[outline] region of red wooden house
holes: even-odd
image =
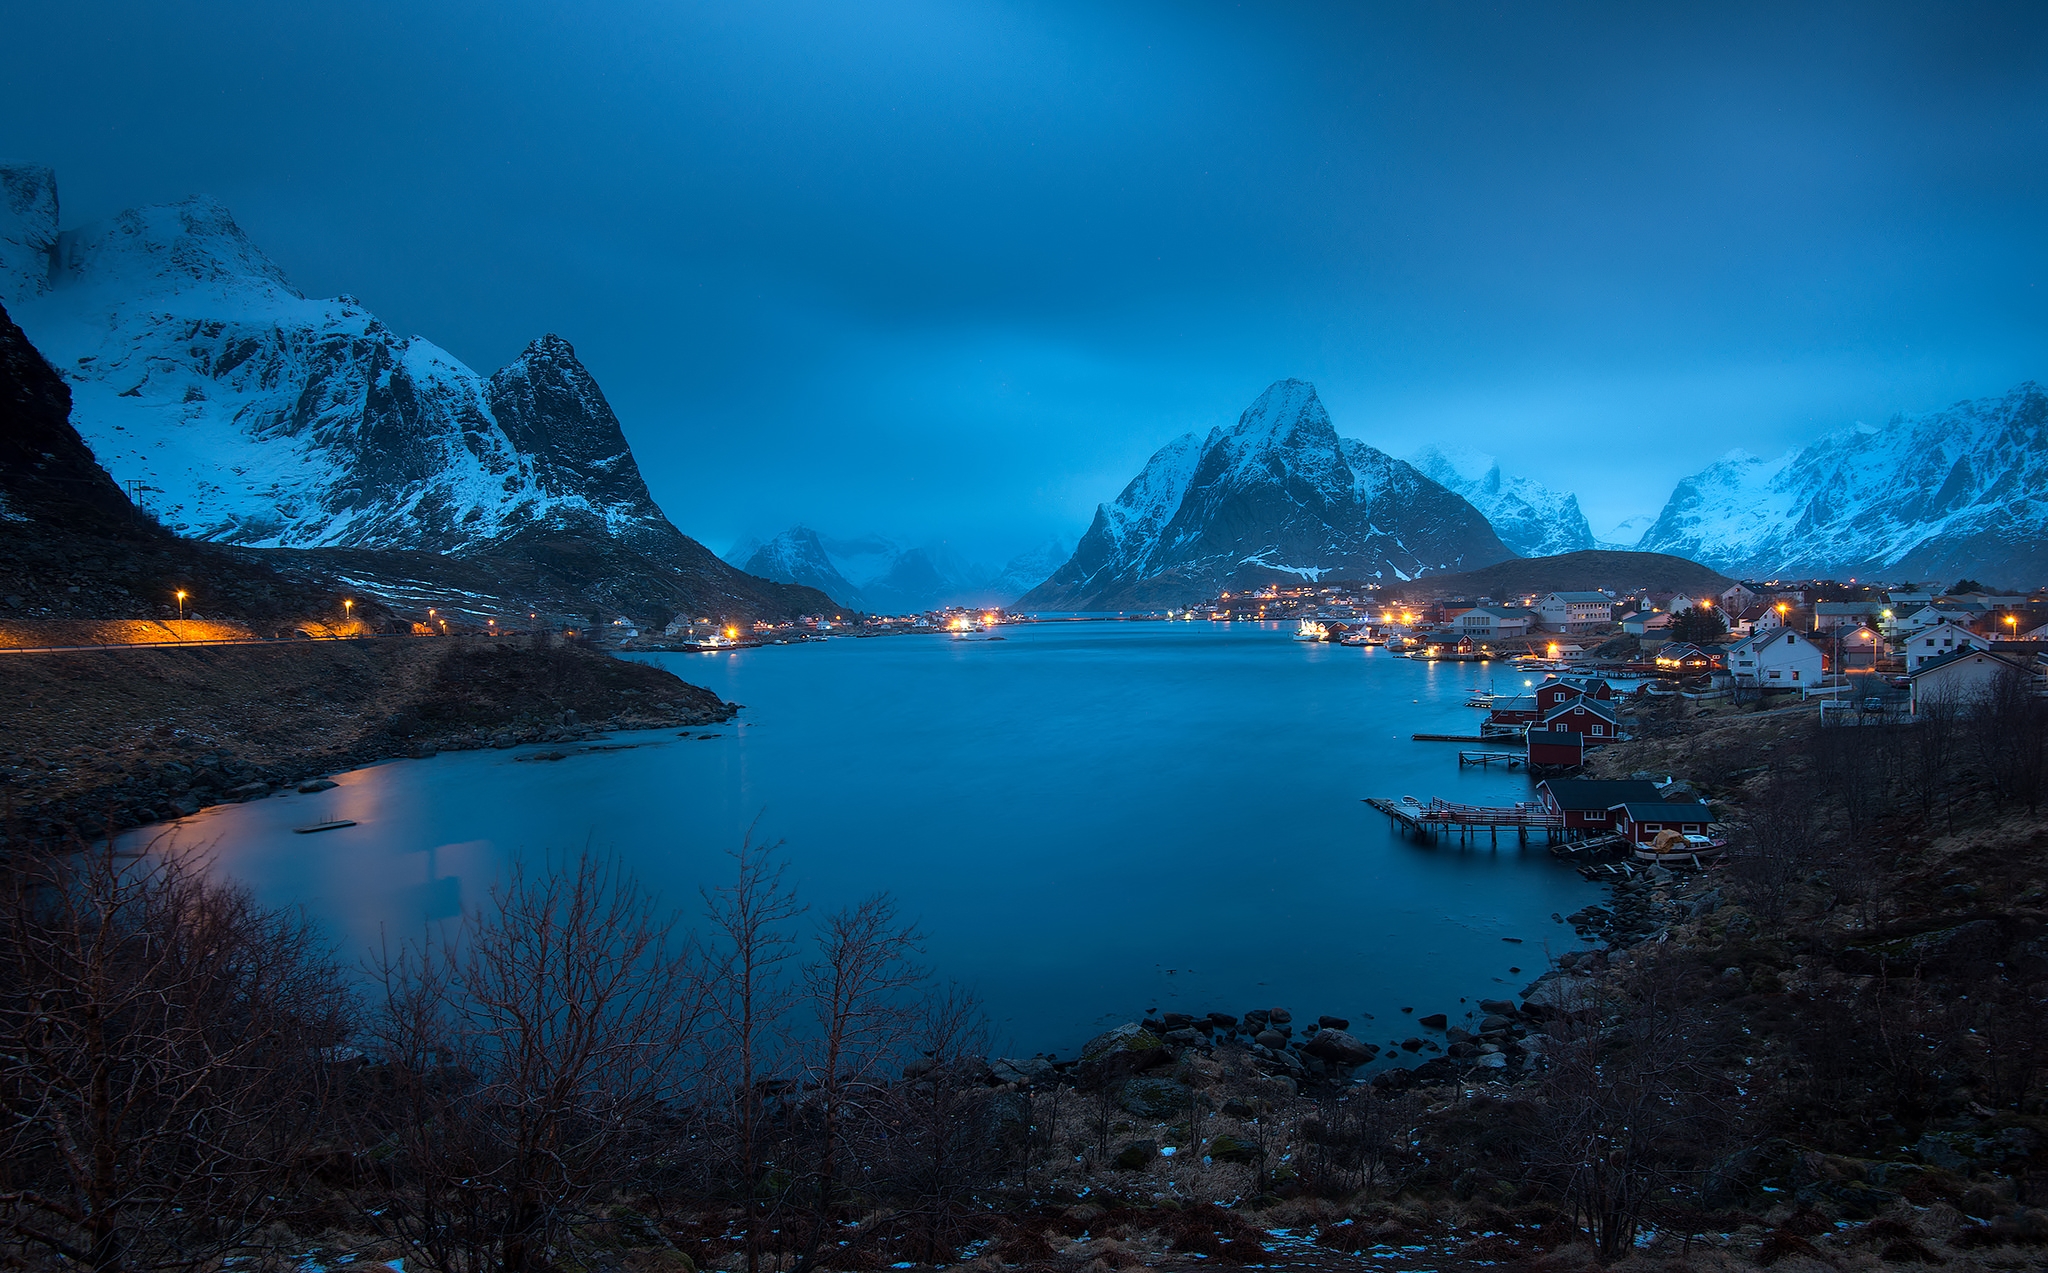
[[[1668,830],[1703,836],[1714,819],[1710,807],[1703,802],[1671,803],[1627,801],[1617,803],[1610,809],[1616,832],[1637,844],[1649,844],[1660,832]]]
[[[1562,701],[1544,713],[1539,723],[1530,728],[1558,732],[1569,732],[1587,735],[1586,746],[1596,746],[1613,741],[1619,736],[1618,713],[1611,704],[1594,698],[1582,696]]]
[[[1541,769],[1573,768],[1583,764],[1588,739],[1582,734],[1543,730],[1533,727],[1526,735],[1527,761],[1532,768]]]
[[[1568,837],[1606,834],[1614,829],[1613,806],[1631,802],[1654,802],[1660,798],[1658,788],[1648,780],[1547,779],[1537,784],[1536,796],[1546,811],[1561,815],[1563,828]]]

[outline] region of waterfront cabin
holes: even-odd
[[[1543,714],[1539,723],[1531,728],[1550,731],[1563,731],[1587,735],[1586,746],[1597,746],[1614,740],[1619,736],[1618,713],[1610,703],[1589,696],[1581,695],[1563,702]]]
[[[1534,769],[1552,769],[1575,768],[1583,764],[1588,739],[1583,735],[1569,732],[1539,730],[1532,727],[1526,735],[1527,763]]]
[[[1533,694],[1499,698],[1494,699],[1486,723],[1490,725],[1525,725],[1536,721],[1540,715],[1539,699]]]
[[[1614,830],[1613,808],[1619,804],[1656,802],[1660,799],[1659,788],[1650,780],[1545,779],[1536,786],[1537,798],[1547,812],[1561,816],[1563,829],[1568,838],[1603,835]],[[1535,763],[1532,745],[1531,764]]]
[[[1714,818],[1710,807],[1703,802],[1671,803],[1652,801],[1626,801],[1611,806],[1609,811],[1616,832],[1636,844],[1651,844],[1661,832],[1672,831],[1687,835],[1705,835]]]
[[[1614,697],[1614,690],[1603,678],[1550,678],[1537,687],[1535,694],[1539,715],[1550,711],[1560,704],[1584,697],[1610,702]]]

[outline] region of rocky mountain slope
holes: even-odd
[[[1465,498],[1483,514],[1504,543],[1520,556],[1537,557],[1590,549],[1597,545],[1574,494],[1555,491],[1529,478],[1503,475],[1497,458],[1466,449],[1431,444],[1408,457],[1419,472]]]
[[[1554,591],[1624,591],[1638,587],[1690,595],[1717,595],[1734,582],[1708,567],[1686,559],[1660,554],[1600,549],[1542,557],[1511,559],[1471,571],[1426,576],[1418,585],[1404,590],[1404,595],[1506,599]]]
[[[555,578],[554,599],[673,610],[780,615],[824,608],[824,599],[745,577],[673,527],[652,500],[614,413],[567,341],[545,335],[497,373],[484,377],[422,337],[400,337],[352,298],[308,299],[243,233],[225,207],[204,198],[131,210],[95,224],[59,232],[55,182],[46,168],[0,166],[0,291],[33,341],[71,383],[76,426],[102,464],[174,530],[189,537],[254,548],[409,550],[525,561]]]
[[[867,609],[859,590],[840,573],[814,530],[800,525],[783,532],[767,542],[746,541],[727,558],[729,563],[753,575],[779,582],[807,586],[823,592],[840,605],[856,611]]]
[[[1638,547],[1693,558],[1734,575],[1765,578],[1817,576],[1951,580],[1967,575],[2012,586],[2031,586],[2048,579],[2048,393],[2029,381],[2001,397],[1961,402],[1945,410],[1918,416],[1897,415],[1880,427],[1857,424],[1771,461],[1738,450],[1680,484]]]
[[[1023,608],[1093,610],[1187,604],[1228,589],[1333,578],[1407,580],[1427,573],[1476,567],[1513,556],[1474,505],[1407,464],[1357,440],[1339,438],[1312,385],[1289,379],[1269,387],[1231,429],[1181,437],[1160,449],[1114,503],[1103,505],[1069,561],[1017,603]]]
[[[136,508],[98,463],[70,421],[71,397],[66,385],[0,305],[0,616],[11,618],[170,617],[179,613],[176,591],[188,593],[187,613],[248,621],[257,631],[270,634],[306,617],[342,618],[337,584],[332,578],[289,579],[218,546],[181,540]],[[360,608],[364,619],[377,617],[367,601]]]

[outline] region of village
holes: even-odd
[[[1628,768],[1624,756],[1649,712],[1666,732],[1733,715],[1806,715],[1822,726],[1913,723],[1930,714],[1947,720],[2002,691],[2048,696],[2048,594],[2000,595],[1966,580],[1947,590],[1922,586],[1876,587],[1823,581],[1735,582],[1710,595],[1630,591],[1554,591],[1511,599],[1341,588],[1271,588],[1190,611],[1214,620],[1295,621],[1297,639],[1383,649],[1414,660],[1482,663],[1508,672],[1472,695],[1467,705],[1485,713],[1472,733],[1416,733],[1416,741],[1459,743],[1458,764],[1527,769],[1538,780],[1532,798],[1500,807],[1409,797],[1367,799],[1406,835],[1462,843],[1541,840],[1593,878],[1641,866],[1704,867],[1725,853],[1715,811],[1688,782]]]

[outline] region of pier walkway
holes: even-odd
[[[1530,831],[1541,830],[1549,844],[1562,840],[1563,815],[1546,810],[1539,802],[1527,801],[1504,807],[1477,806],[1432,799],[1426,804],[1407,799],[1399,802],[1367,797],[1365,803],[1392,819],[1404,834],[1413,832],[1426,842],[1438,835],[1456,836],[1468,844],[1483,830],[1497,846],[1502,829],[1513,829],[1520,843],[1528,843]]]

